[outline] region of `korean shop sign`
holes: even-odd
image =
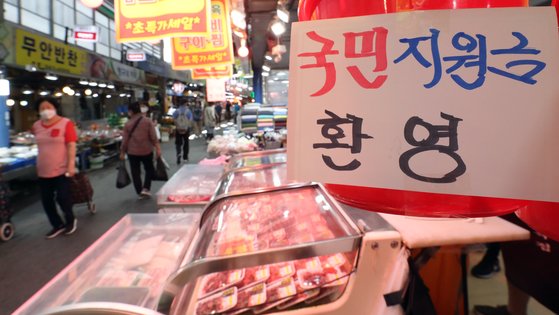
[[[121,42],[148,41],[168,37],[191,35],[205,35],[209,33],[210,29],[210,0],[115,0],[115,8],[116,40]]]
[[[232,75],[232,69],[231,65],[223,65],[225,66],[220,66],[205,68],[198,68],[192,69],[192,79],[198,80],[201,79],[209,79],[230,78]]]
[[[213,66],[218,65],[232,64],[234,61],[232,46],[231,27],[229,15],[229,7],[228,0],[211,0],[211,34],[208,36],[196,36],[178,37],[172,39],[173,52],[172,65],[173,69],[180,70]]]
[[[480,9],[427,11],[295,23],[293,27],[290,66],[289,107],[289,177],[294,179],[413,191],[535,200],[559,202],[559,190],[555,188],[559,173],[559,147],[556,143],[559,127],[556,121],[559,116],[558,62],[559,48],[556,17],[553,8]]]
[[[25,67],[26,65],[33,64],[40,70],[56,71],[62,73],[68,73],[78,75],[83,75],[86,71],[86,65],[88,61],[88,53],[84,50],[74,47],[65,44],[21,29],[16,29],[16,64]]]
[[[206,82],[206,97],[208,102],[226,101],[225,80],[227,79],[207,79]]]

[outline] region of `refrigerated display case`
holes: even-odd
[[[22,315],[53,314],[89,314],[94,313],[117,314],[156,314],[155,310],[166,280],[177,268],[198,228],[200,214],[189,213],[163,215],[159,214],[127,214],[98,240],[17,310],[14,314]]]
[[[280,187],[295,183],[294,181],[289,181],[287,178],[287,163],[276,163],[274,164],[266,164],[249,167],[234,169],[224,174],[220,180],[215,191],[214,198],[220,198],[227,195],[237,194],[253,190],[262,189],[266,189],[276,187]]]
[[[159,209],[166,208],[179,207],[187,212],[191,210],[198,213],[211,199],[215,191],[219,180],[223,174],[224,169],[223,166],[213,165],[184,165],[168,180],[156,194],[157,204]]]
[[[226,170],[229,171],[240,168],[249,167],[266,164],[283,163],[287,163],[287,153],[286,149],[276,149],[272,150],[257,151],[237,154],[231,157],[227,166],[226,165]]]

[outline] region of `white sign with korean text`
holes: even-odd
[[[225,80],[226,79],[206,79],[207,101],[210,102],[226,101]]]
[[[558,30],[554,8],[531,8],[477,9],[424,11],[294,23],[291,36],[288,138],[288,171],[290,179],[424,192],[548,201],[559,202],[559,145]]]

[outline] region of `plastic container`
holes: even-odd
[[[512,212],[526,205],[527,201],[511,199],[482,197],[429,193],[377,188],[330,184],[324,185],[333,197],[342,202],[359,208],[388,213],[432,217],[477,217],[501,215]],[[387,0],[383,1],[375,0],[301,0],[299,4],[299,17],[300,21],[315,19],[324,19],[398,12],[413,10],[448,9],[510,7],[517,7],[528,6],[528,0]]]

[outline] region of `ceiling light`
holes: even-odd
[[[240,11],[236,9],[235,9],[231,11],[231,21],[233,24],[235,26],[241,29],[246,29],[246,18],[245,14]]]
[[[92,95],[92,90],[90,89],[86,89],[84,92],[85,95],[88,96]]]
[[[126,93],[122,93],[118,95],[121,97],[125,97],[126,95]]]
[[[88,85],[89,83],[89,81],[87,79],[83,78],[79,80],[79,84],[84,85]]]
[[[284,23],[278,20],[272,23],[274,24],[271,25],[271,29],[273,33],[277,36],[279,36],[286,32],[286,27]]]
[[[101,88],[103,88],[107,87],[107,84],[105,82],[101,82],[97,85]]]
[[[106,97],[107,99],[113,97],[109,94],[107,94]]]
[[[77,92],[76,91],[75,96],[79,96],[77,97],[81,96],[81,93],[79,92]]]
[[[127,94],[126,97],[130,98],[131,96],[131,94]]]
[[[72,89],[69,90],[65,93],[68,94],[70,96],[74,96],[75,95],[75,91]]]
[[[69,86],[65,86],[62,88],[62,92],[66,93],[67,95],[68,93],[68,92],[72,90]]]
[[[38,70],[37,69],[35,65],[31,64],[27,64],[25,67],[26,70],[30,72],[34,72]]]
[[[45,79],[53,81],[58,80],[58,76],[54,74],[50,73],[46,73],[45,75]]]
[[[108,83],[107,88],[112,89],[116,88],[115,87],[114,84],[110,83]]]
[[[28,105],[28,101],[24,100],[22,100],[21,102],[20,100],[20,105],[24,107]]]
[[[51,93],[47,90],[41,90],[39,93],[39,95],[44,96],[46,96]]]
[[[262,68],[264,71],[269,71],[272,69],[267,65],[263,65]]]
[[[23,87],[22,92],[23,94],[28,95],[33,94],[34,91],[28,86],[27,85]]]
[[[244,58],[248,56],[249,54],[249,49],[245,46],[241,46],[238,50],[237,52],[239,57]]]
[[[289,21],[289,13],[286,9],[282,7],[278,7],[276,13],[279,19],[285,23],[288,23]]]
[[[64,94],[62,92],[58,90],[58,92],[57,90],[54,94],[55,97],[60,97]]]
[[[94,81],[92,81],[88,83],[88,85],[94,87],[98,85],[98,83]]]
[[[7,99],[6,101],[6,105],[11,107],[12,106],[16,105],[15,104],[15,101],[12,99]]]
[[[266,54],[265,57],[265,59],[271,61],[272,59],[272,57],[270,55]]]
[[[99,94],[95,93],[91,96],[95,98],[99,96],[97,95]]]

